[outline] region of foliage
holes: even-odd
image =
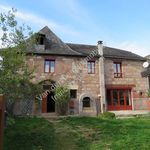
[[[147,95],[150,99],[150,88],[147,93]]]
[[[123,149],[124,150],[149,150],[150,146],[150,128],[149,126],[150,122],[150,118],[143,118],[121,119],[122,120],[116,119],[102,119],[95,117],[70,117],[54,122],[49,122],[44,119],[40,118],[16,118],[16,123],[14,126],[8,127],[5,131],[4,146],[4,150],[37,150],[104,150],[108,149],[117,150]]]
[[[56,103],[57,111],[59,115],[66,115],[68,110],[68,103],[70,99],[70,91],[67,86],[56,86],[55,90],[55,94],[54,99]]]
[[[109,119],[114,119],[115,118],[115,114],[111,112],[105,112],[98,117],[102,118]]]
[[[15,123],[15,118],[12,116],[7,116],[6,119],[6,127],[9,127],[14,125]]]
[[[3,49],[0,51],[0,55],[3,59],[4,60],[0,62],[0,64],[2,67],[0,71],[0,92],[4,94],[7,100],[7,111],[12,114],[13,112],[13,108],[15,101],[28,99],[34,96],[34,95],[37,91],[37,85],[34,84],[30,82],[34,76],[33,75],[34,69],[30,70],[28,69],[28,65],[26,59],[27,50],[33,45],[35,41],[35,37],[34,37],[30,27],[24,25],[20,26],[19,26],[17,21],[15,17],[15,12],[17,11],[13,9],[7,13],[1,13],[0,16],[0,30],[2,31],[2,35],[0,43],[1,43]]]

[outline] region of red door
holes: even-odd
[[[43,97],[42,100],[42,113],[47,113],[47,96],[45,97]]]
[[[131,90],[129,89],[107,89],[107,106],[108,110],[132,110],[131,97]]]

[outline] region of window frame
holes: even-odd
[[[106,91],[106,96],[107,106],[108,110],[132,110],[132,95],[131,90],[133,89],[127,88],[108,88]],[[116,96],[115,98],[115,92],[114,94],[115,90],[117,95]],[[123,92],[122,94],[122,98],[121,96],[121,92]]]
[[[45,35],[43,34],[38,34],[37,39],[37,44],[40,45],[44,45],[45,43]]]
[[[70,99],[77,99],[77,89],[70,89]],[[71,91],[75,91],[75,97],[71,97]]]
[[[122,62],[113,62],[114,76],[114,78],[122,78],[123,77],[122,74]]]
[[[87,65],[88,74],[95,74],[95,61],[89,61],[88,60]],[[88,66],[90,63],[90,72]],[[94,69],[92,65],[92,64],[94,64]]]
[[[55,60],[53,59],[45,59],[44,64],[44,73],[49,73],[55,73]],[[52,70],[51,67],[52,69],[51,64],[52,62],[54,62],[54,71],[52,72]],[[48,62],[48,66],[49,70],[48,72],[46,70],[46,62]]]
[[[84,97],[82,101],[83,108],[91,108],[91,101],[90,97]]]

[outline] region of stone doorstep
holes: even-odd
[[[53,113],[42,113],[38,116],[40,117],[47,118],[58,118],[58,116],[55,112]]]
[[[76,114],[78,115],[69,115],[63,116],[59,116],[55,113],[43,113],[37,117],[42,117],[46,119],[58,120],[59,119],[69,117],[78,117],[80,115]]]
[[[41,113],[41,116],[56,116],[58,115],[54,112],[50,113]]]
[[[85,117],[83,116],[88,117],[96,117],[96,114],[94,113],[88,113],[90,114],[86,113],[83,113],[79,115],[79,116],[83,117],[81,116]]]

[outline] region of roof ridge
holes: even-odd
[[[96,46],[98,45],[86,44],[80,43],[82,44],[78,43],[69,43],[67,42],[66,44],[78,45],[89,46]]]

